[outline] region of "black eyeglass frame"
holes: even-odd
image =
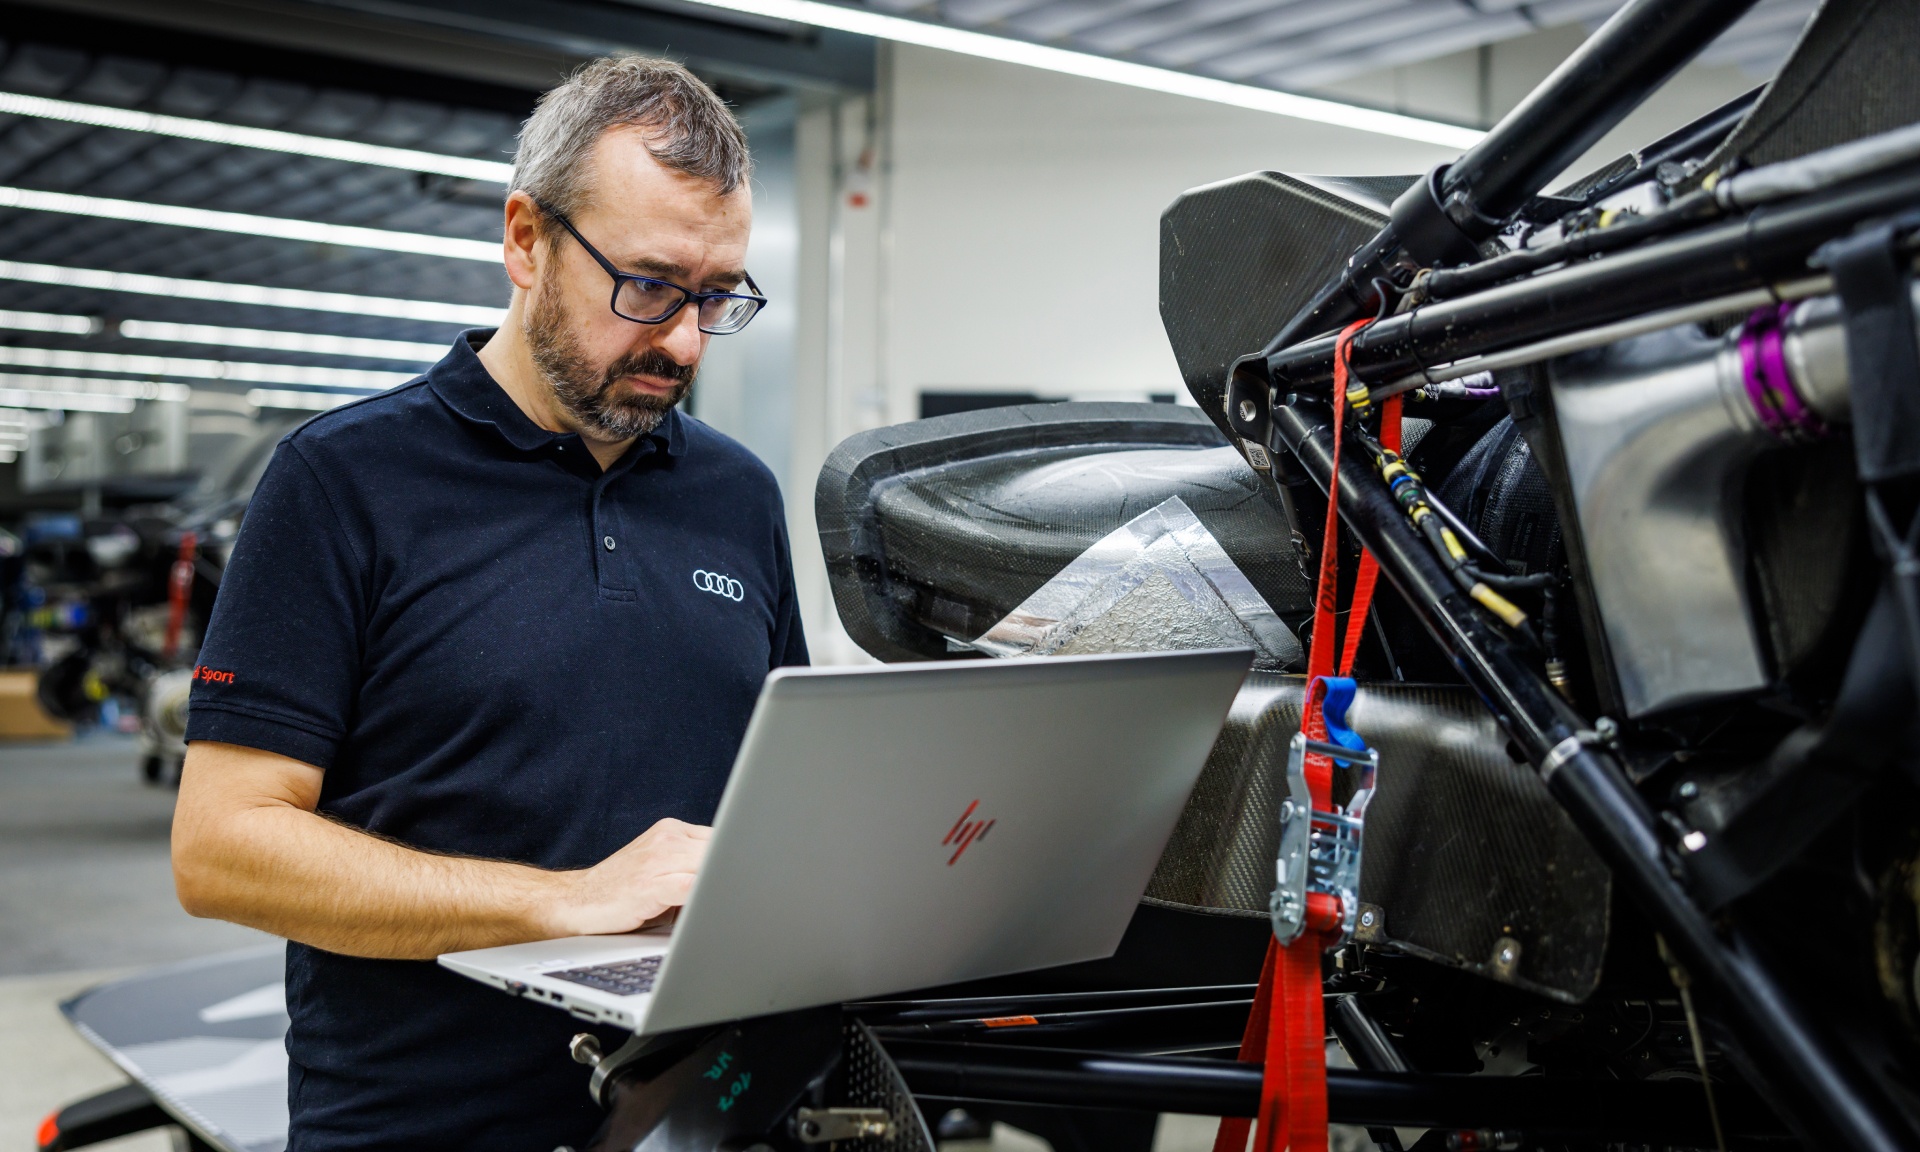
[[[694,303],[698,315],[699,305],[710,299],[751,300],[755,309],[736,327],[716,331],[699,324],[699,330],[710,335],[727,335],[740,333],[769,302],[750,275],[742,271],[750,293],[726,292],[695,292],[668,280],[622,271],[592,245],[565,216],[535,199],[536,206],[563,227],[581,246],[585,252],[613,278],[614,283],[609,302],[610,310],[621,319],[636,323],[656,325],[670,320],[689,303]],[[670,288],[681,294],[681,298],[659,317],[644,319],[628,315],[619,309],[618,300],[624,282],[630,281]]]

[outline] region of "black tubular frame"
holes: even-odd
[[[1416,263],[1428,264],[1487,238],[1560,172],[1594,144],[1754,4],[1756,0],[1632,0],[1457,161],[1417,184],[1394,205],[1393,222],[1353,256],[1344,269],[1283,327],[1268,348],[1281,348],[1373,312],[1378,302],[1371,284],[1409,252]]]
[[[1453,360],[1502,350],[1717,296],[1813,275],[1806,259],[1819,245],[1859,223],[1920,204],[1920,166],[1908,166],[1847,187],[1756,210],[1744,216],[1450,300],[1429,303],[1371,325],[1352,340],[1350,365],[1358,377],[1377,384]],[[1238,362],[1235,376],[1255,379],[1281,394],[1290,391],[1322,392],[1331,384],[1334,337],[1327,335]]]
[[[1920,1133],[1839,1040],[1792,997],[1735,928],[1723,935],[1681,884],[1678,856],[1665,845],[1660,825],[1612,754],[1602,748],[1586,723],[1532,665],[1529,655],[1460,590],[1424,539],[1419,536],[1363,453],[1349,451],[1339,460],[1339,508],[1344,523],[1378,559],[1381,569],[1445,651],[1629,894],[1695,979],[1708,988],[1746,1058],[1784,1112],[1816,1147],[1888,1152],[1920,1146]],[[1334,463],[1331,409],[1317,400],[1300,398],[1272,407],[1273,449],[1288,451],[1323,492],[1329,488]]]
[[[1332,1122],[1378,1127],[1517,1128],[1540,1132],[1589,1134],[1612,1140],[1697,1140],[1710,1145],[1713,1136],[1697,1083],[1395,1073],[1328,1069],[1328,1111]],[[1124,1056],[1101,1052],[888,1038],[883,1044],[916,1096],[940,1099],[1250,1117],[1258,1112],[1263,1066],[1224,1059]],[[1737,1136],[1780,1136],[1783,1131],[1758,1097],[1729,1085],[1718,1089],[1729,1130]]]
[[[1459,195],[1485,223],[1482,240],[1603,137],[1722,32],[1754,6],[1755,0],[1639,0],[1622,8],[1442,176],[1439,189],[1447,200]]]

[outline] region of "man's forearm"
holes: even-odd
[[[230,920],[335,952],[378,958],[425,959],[447,952],[563,936],[629,932],[686,902],[712,830],[669,818],[661,819],[591,868],[556,872],[503,861],[437,855],[375,836],[315,814],[325,774],[320,767],[237,745],[197,742],[189,746],[174,818],[173,863],[180,903],[193,915]]]
[[[554,918],[580,874],[548,872],[509,862],[443,856],[403,846],[315,814],[323,772],[310,765],[238,746],[197,743],[190,747],[175,816],[173,857],[176,885],[183,906],[194,915],[233,921],[335,952],[380,958],[429,958],[444,952],[562,935]]]
[[[395,844],[295,807],[271,804],[226,814],[216,845],[176,861],[176,878],[183,904],[192,914],[237,922],[333,952],[379,958],[430,958],[445,952],[519,942],[560,934],[547,923],[564,875],[513,863],[442,856]]]

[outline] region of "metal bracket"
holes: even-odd
[[[1275,937],[1283,945],[1289,944],[1303,932],[1305,925],[1307,882],[1307,857],[1310,835],[1311,796],[1304,775],[1305,750],[1309,742],[1303,733],[1296,733],[1291,743],[1287,763],[1287,795],[1282,798],[1279,807],[1280,838],[1276,864],[1276,886],[1270,899],[1270,911]]]
[[[1269,904],[1276,939],[1285,946],[1304,932],[1308,894],[1332,896],[1339,911],[1338,930],[1328,947],[1342,946],[1352,938],[1360,905],[1358,894],[1364,814],[1374,792],[1380,755],[1373,748],[1360,752],[1341,746],[1311,740],[1297,732],[1290,743],[1287,770],[1288,793],[1280,805],[1281,837],[1276,863],[1276,886]],[[1305,758],[1314,753],[1360,768],[1361,778],[1348,803],[1332,812],[1313,810],[1304,774]]]
[[[857,1108],[853,1107],[817,1108],[801,1107],[795,1113],[791,1122],[794,1136],[801,1144],[811,1145],[866,1138],[882,1139],[890,1134],[892,1127],[890,1114],[883,1108]]]

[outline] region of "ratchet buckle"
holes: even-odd
[[[1340,743],[1316,741],[1296,732],[1290,744],[1287,768],[1287,792],[1279,805],[1280,841],[1276,864],[1276,884],[1269,908],[1276,939],[1285,946],[1309,929],[1326,934],[1325,948],[1339,947],[1351,939],[1358,914],[1364,813],[1375,791],[1379,754],[1345,726],[1345,712],[1353,697],[1353,680],[1328,677],[1325,710],[1329,733]],[[1304,767],[1309,755],[1320,755],[1359,773],[1347,804],[1330,804],[1331,811],[1314,809]]]

